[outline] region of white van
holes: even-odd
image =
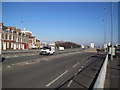
[[[40,50],[40,54],[51,55],[53,55],[55,51],[55,47],[44,47]]]
[[[60,52],[61,51],[64,51],[64,47],[59,47]]]

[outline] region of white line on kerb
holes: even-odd
[[[80,63],[76,63],[78,64],[73,65],[73,67],[75,67]]]
[[[55,79],[53,81],[46,85],[48,87],[60,78],[69,71],[67,69],[66,71]]]
[[[70,87],[71,83],[72,85],[73,80],[71,80],[67,86],[68,87]]]

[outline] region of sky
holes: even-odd
[[[3,22],[5,26],[13,26],[21,29],[25,28],[31,31],[33,34],[35,36],[43,42],[52,43],[55,41],[61,41],[59,40],[66,41],[71,41],[80,44],[86,45],[90,45],[90,42],[95,42],[95,45],[99,46],[103,44],[104,42],[104,24],[102,21],[105,17],[106,33],[106,42],[110,42],[110,34],[111,36],[110,29],[110,7],[111,3],[109,2],[3,2],[2,5],[2,22]],[[113,11],[114,31],[114,40],[113,38],[114,43],[117,43],[118,39],[118,3],[113,3]],[[106,10],[103,9],[105,6]]]

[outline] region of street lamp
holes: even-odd
[[[104,26],[104,50],[106,47],[106,29],[105,16],[105,12],[106,8],[104,8],[104,20],[103,18]]]
[[[111,62],[113,59],[113,54],[112,56],[113,52],[113,3],[111,1]]]
[[[0,61],[2,61],[2,25],[0,28]]]

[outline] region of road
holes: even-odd
[[[2,76],[3,82],[2,81],[3,88],[55,88],[60,87],[60,88],[68,86],[72,86],[72,81],[69,82],[69,80],[73,80],[72,76],[78,80],[80,78],[74,76],[80,75],[79,73],[91,67],[89,66],[93,66],[92,64],[98,65],[98,66],[94,68],[98,70],[102,63],[104,59],[104,55],[93,53],[89,53],[77,50],[75,53],[75,51],[71,52],[63,52],[63,53],[50,56],[40,56],[28,57],[24,58],[26,57],[17,58],[10,60],[5,60],[3,63],[3,73],[2,71],[3,77]],[[87,82],[81,87],[85,88],[89,88],[92,82]],[[93,72],[86,72],[86,74],[93,75],[93,79],[95,77],[96,73],[93,74]],[[68,83],[68,85],[67,85],[63,83]],[[94,80],[92,79],[91,79],[92,81]],[[85,76],[80,76],[83,77]],[[89,85],[87,84],[89,83]],[[77,86],[76,84],[75,86]],[[20,60],[21,59],[23,60]],[[86,85],[88,86],[85,86]]]

